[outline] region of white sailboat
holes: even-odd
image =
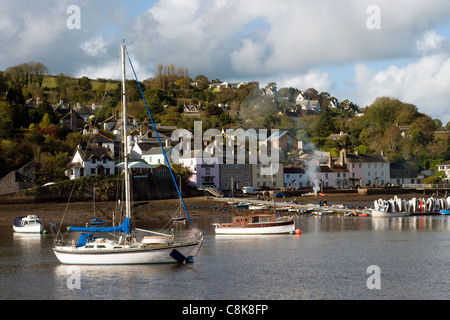
[[[199,252],[203,237],[199,230],[194,229],[191,220],[192,232],[179,239],[173,234],[163,233],[133,228],[132,221],[130,183],[130,177],[128,163],[128,143],[126,125],[126,121],[123,121],[124,142],[125,192],[125,210],[126,216],[121,225],[113,227],[69,227],[70,231],[82,231],[77,243],[73,240],[64,243],[60,231],[53,222],[52,226],[57,232],[52,232],[55,236],[53,250],[60,262],[65,264],[90,265],[142,264],[188,262]],[[121,44],[122,68],[122,83],[123,117],[125,120],[127,116],[125,79],[125,60],[126,46]],[[120,233],[119,237],[111,239],[105,237],[99,238],[93,235],[100,232],[107,233]],[[177,190],[184,205],[179,191],[175,183]],[[185,207],[187,216],[189,216]],[[153,124],[153,120],[149,112]]]

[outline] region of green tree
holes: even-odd
[[[67,179],[65,172],[68,168],[68,153],[59,152],[54,155],[50,153],[46,152],[37,152],[34,159],[37,167],[36,174],[38,183],[43,184],[50,182],[54,182],[61,181]]]
[[[9,138],[11,135],[13,128],[14,124],[13,119],[14,115],[14,111],[13,109],[8,102],[4,101],[0,101],[0,138]]]

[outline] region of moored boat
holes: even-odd
[[[251,210],[263,210],[268,209],[268,206],[264,205],[256,204],[257,205],[252,205],[248,206],[248,209]]]
[[[295,222],[292,217],[277,217],[274,215],[250,215],[248,216],[239,216],[233,217],[231,223],[212,223],[215,227],[215,234],[227,234],[229,235],[234,234],[248,235],[265,234],[281,234],[295,232]]]
[[[411,214],[408,212],[393,212],[377,210],[372,210],[369,214],[373,217],[401,217],[408,216]]]
[[[131,188],[131,176],[128,163],[129,151],[126,122],[123,120],[123,130],[124,170],[123,174],[125,185],[125,204],[123,210],[125,217],[120,225],[111,227],[97,226],[82,227],[72,226],[68,227],[68,231],[82,232],[77,243],[73,240],[64,240],[59,228],[53,223],[51,223],[54,240],[53,251],[60,262],[65,264],[94,265],[145,264],[158,263],[188,262],[199,252],[203,237],[202,233],[194,228],[176,183],[171,168],[169,170],[191,226],[192,230],[183,234],[165,233],[135,228],[132,223]],[[125,68],[125,45],[121,45],[122,61],[122,80],[123,118],[127,119]],[[116,238],[97,237],[96,233],[113,234]],[[156,133],[165,157],[167,158],[157,132]],[[156,132],[156,127],[149,111],[152,124]]]
[[[44,226],[42,221],[35,215],[30,215],[26,216],[14,218],[13,227],[14,232],[23,233],[43,233],[44,231]]]

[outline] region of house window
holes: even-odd
[[[95,164],[96,160],[95,162],[95,158],[92,158],[91,161],[92,164]]]

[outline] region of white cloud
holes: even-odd
[[[91,56],[97,56],[106,53],[106,49],[107,43],[103,37],[101,36],[95,36],[90,39],[84,43],[83,42],[82,48],[87,55]]]
[[[0,39],[2,46],[0,53],[0,71],[13,65],[33,60],[45,63],[53,74],[65,73],[80,76],[111,78],[120,76],[120,68],[116,68],[119,46],[124,38],[133,45],[128,47],[140,79],[150,76],[159,63],[187,67],[192,76],[203,74],[213,79],[277,82],[279,88],[289,86],[303,90],[311,86],[341,98],[349,98],[353,88],[357,97],[353,101],[361,105],[370,104],[377,95],[386,94],[414,103],[425,112],[429,110],[446,118],[450,74],[449,69],[449,31],[438,27],[449,23],[450,2],[446,0],[377,0],[375,4],[380,8],[381,29],[367,29],[367,8],[375,3],[370,0],[317,1],[227,0],[154,0],[150,2],[141,1],[131,4],[122,0],[76,0],[81,12],[81,30],[67,30],[67,6],[74,4],[74,0],[3,0],[0,15]],[[326,66],[355,66],[355,80],[352,87],[346,87],[345,97],[330,92],[342,81],[338,73],[326,70]],[[372,62],[397,60],[417,60],[404,66],[393,65],[382,70],[372,70],[365,66]],[[139,3],[142,13],[137,15]],[[127,14],[133,5],[133,14]]]
[[[277,82],[277,88],[289,87],[296,88],[301,90],[305,90],[309,88],[314,88],[320,92],[326,92],[330,90],[332,82],[329,78],[329,74],[325,72],[321,72],[314,69],[305,74],[288,77],[284,77],[280,78]]]
[[[440,48],[445,39],[445,37],[438,35],[435,30],[431,30],[431,31],[425,33],[422,39],[417,40],[416,43],[416,47],[418,52],[427,54],[428,53],[436,50]]]
[[[448,107],[448,101],[450,101],[450,56],[445,54],[434,55],[426,56],[401,68],[392,65],[385,69],[377,72],[362,64],[355,65],[355,82],[357,86],[357,98],[360,102],[361,106],[370,105],[376,97],[387,96],[397,98],[404,102],[411,103],[417,106],[420,112],[424,113],[434,118],[440,119],[444,124],[450,121],[450,111]]]

